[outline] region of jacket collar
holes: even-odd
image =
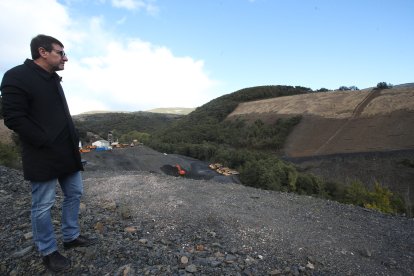
[[[51,74],[38,65],[32,60],[30,59],[26,59],[24,63],[26,65],[37,72],[40,76],[46,80],[56,79],[60,81],[62,80],[62,77],[60,76],[55,72]]]

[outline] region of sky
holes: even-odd
[[[62,83],[72,116],[89,111],[144,111],[156,108],[181,107],[195,108],[223,95],[248,87],[267,85],[280,85],[303,86],[316,90],[321,88],[336,89],[342,86],[355,86],[361,89],[373,87],[379,82],[386,82],[394,85],[414,82],[414,0],[35,0],[0,0],[1,15],[0,20],[0,79],[8,69],[24,62],[25,58],[30,58],[30,40],[38,34],[50,35],[62,41],[69,60],[64,71],[57,72],[64,78]]]

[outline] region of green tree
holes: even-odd
[[[378,82],[376,88],[379,89],[388,89],[393,87],[393,85],[389,83],[388,84],[385,82]]]
[[[123,143],[130,143],[134,141],[135,140],[139,141],[138,142],[146,144],[150,139],[150,134],[142,132],[139,132],[135,130],[134,130],[120,136],[119,141]]]
[[[340,91],[348,91],[351,89],[349,87],[345,86],[341,86],[337,89]]]
[[[291,166],[274,157],[270,157],[262,159],[256,160],[252,159],[244,163],[240,168],[240,180],[246,185],[264,189],[282,191],[294,191],[295,189],[296,181],[298,177],[297,171]]]

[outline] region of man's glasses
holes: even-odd
[[[53,49],[52,51],[54,51],[58,54],[63,58],[64,57],[66,57],[66,53],[62,50],[57,50]]]

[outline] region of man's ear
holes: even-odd
[[[48,52],[43,47],[39,47],[38,50],[40,56],[45,58],[46,57]]]

